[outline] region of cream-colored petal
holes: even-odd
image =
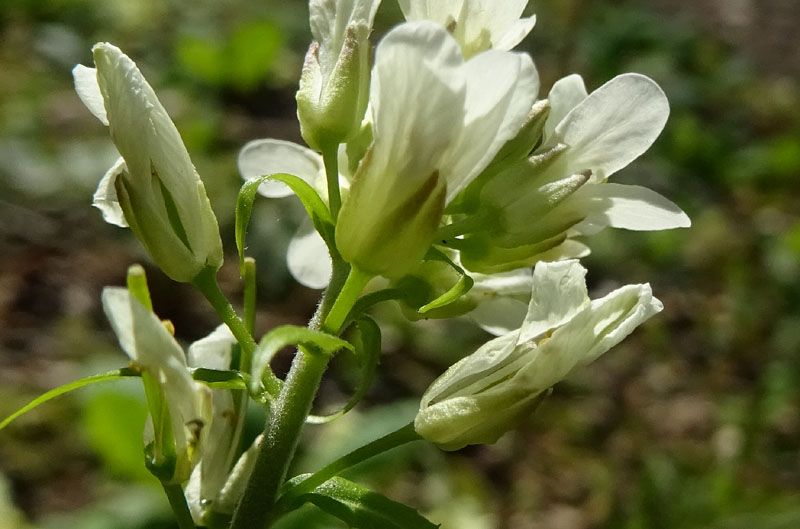
[[[123,159],[119,158],[115,164],[108,170],[99,183],[98,187],[93,197],[93,206],[100,210],[105,221],[114,225],[125,228],[129,227],[119,203],[115,186],[116,179],[125,171],[127,170]]]
[[[97,79],[97,70],[82,65],[78,65],[73,68],[72,72],[74,81],[75,89],[80,99],[91,113],[96,117],[105,125],[109,125],[103,98]]]
[[[585,276],[587,271],[576,259],[556,262],[540,262],[536,264],[534,271],[531,299],[526,317],[520,332],[519,341],[524,342],[537,339],[546,333],[564,324],[585,308],[590,302],[586,287]]]
[[[628,73],[616,77],[592,93],[569,113],[556,127],[552,141],[567,144],[568,173],[592,169],[594,177],[606,177],[626,166],[641,155],[651,146],[662,130],[669,114],[669,105],[665,94],[657,84],[646,76]]]
[[[306,219],[290,242],[287,253],[287,266],[293,277],[300,283],[312,289],[324,289],[329,283],[332,271],[332,264],[328,248],[309,220]]]
[[[304,180],[326,199],[327,193],[324,164],[320,155],[312,150],[288,141],[272,139],[262,139],[249,142],[241,150],[238,159],[238,168],[243,179],[248,180],[260,176],[265,176],[280,173],[292,174]],[[291,195],[292,191],[284,184],[280,182],[265,182],[259,186],[259,193],[267,197],[277,198]]]
[[[556,128],[567,115],[584,100],[589,96],[583,80],[579,74],[572,74],[557,81],[553,86],[548,96],[548,100],[550,105],[550,111],[544,129],[544,133],[545,141],[551,138]]]

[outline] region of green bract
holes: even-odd
[[[298,116],[303,137],[308,145],[320,151],[329,146],[335,147],[359,130],[368,100],[371,46],[369,39],[373,21],[381,0],[311,0],[309,5],[311,29],[314,40],[307,53],[297,94]]]
[[[625,286],[596,301],[588,298],[584,276],[586,271],[576,260],[553,263],[538,263],[534,272],[531,300],[525,320],[521,328],[486,343],[474,353],[457,363],[431,385],[423,396],[415,424],[418,434],[447,450],[454,450],[470,444],[492,443],[530,413],[546,390],[565,377],[576,367],[590,363],[628,335],[641,323],[662,309],[660,301],[653,297],[649,284]]]
[[[191,282],[203,268],[219,268],[223,262],[222,247],[216,218],[211,208],[204,186],[193,165],[177,130],[153,91],[132,60],[110,43],[98,43],[93,48],[96,70],[79,65],[72,70],[77,92],[88,109],[110,129],[112,139],[122,157],[101,181],[94,202],[109,223],[131,228],[164,272],[176,281]]]

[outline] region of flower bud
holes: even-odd
[[[326,146],[337,146],[358,131],[367,106],[369,89],[371,44],[369,38],[375,13],[380,2],[373,0],[312,0],[309,5],[312,32],[314,40],[307,52],[296,98],[302,135],[309,146],[320,151]]]
[[[188,479],[194,466],[200,458],[207,432],[207,427],[212,418],[210,389],[192,380],[183,350],[155,314],[143,306],[126,288],[106,288],[103,292],[103,307],[122,348],[130,358],[134,366],[141,371],[152,416],[146,434],[148,468],[166,483],[182,483]]]
[[[649,285],[627,285],[594,302],[588,298],[584,276],[586,271],[576,260],[553,263],[538,263],[535,268],[530,305],[522,328],[485,343],[476,352],[457,363],[431,385],[423,396],[414,427],[421,436],[447,450],[455,450],[470,444],[492,443],[532,412],[549,388],[570,374],[576,367],[590,363],[627,336],[641,323],[662,309],[661,303],[653,297]]]
[[[219,268],[223,262],[222,248],[217,222],[203,185],[193,165],[177,130],[153,91],[133,62],[116,47],[107,43],[99,43],[93,47],[96,70],[78,65],[73,71],[77,92],[91,112],[109,126],[112,138],[123,159],[104,178],[95,196],[95,202],[109,222],[130,227],[165,273],[176,281],[189,282],[204,268]]]

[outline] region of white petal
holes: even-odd
[[[72,72],[76,91],[81,100],[94,116],[107,126],[109,125],[103,98],[97,79],[97,70],[82,65],[78,65],[73,68]]]
[[[551,386],[568,375],[575,367],[588,364],[626,337],[640,324],[661,310],[663,306],[658,300],[652,297],[650,286],[646,285],[628,285],[616,290],[603,298],[591,302],[584,310],[565,325],[556,330],[550,338],[539,346],[536,352],[536,358],[520,372],[520,377],[525,379],[536,388],[545,388]]]
[[[233,345],[237,343],[229,328],[225,325],[221,324],[209,335],[191,344],[188,349],[188,364],[194,367],[219,370],[226,370],[230,369],[232,350]]]
[[[332,265],[328,249],[324,241],[314,229],[310,221],[306,219],[290,242],[287,253],[287,266],[293,277],[300,283],[310,288],[317,289],[323,289],[328,285],[332,271]]]
[[[118,201],[115,185],[117,177],[127,170],[123,159],[119,158],[115,164],[108,170],[99,183],[98,187],[93,197],[93,206],[100,210],[105,221],[111,224],[124,228],[129,227]]]
[[[440,169],[448,181],[447,202],[451,200],[481,172],[505,143],[516,135],[525,121],[538,93],[539,85],[538,74],[529,55],[494,50],[490,50],[474,57],[465,64],[465,74],[467,83],[465,127],[456,144],[452,146]]]
[[[588,95],[583,79],[579,74],[572,74],[557,81],[553,86],[548,96],[548,100],[550,105],[550,111],[544,129],[544,138],[549,139],[553,134],[557,125],[567,116],[570,111],[581,103]]]
[[[448,26],[448,19],[457,20],[464,4],[465,0],[439,0],[435,1],[425,0],[397,0],[405,19],[409,21],[428,20],[436,22],[444,26]]]
[[[401,202],[406,195],[413,193],[437,170],[441,173],[450,169],[440,164],[443,155],[459,133],[464,119],[464,101],[466,94],[462,55],[457,43],[441,26],[430,22],[423,21],[402,24],[388,33],[377,47],[370,94],[374,123],[374,143],[372,153],[372,166],[377,172],[386,173],[387,177],[368,189],[376,204]]]
[[[592,186],[587,208],[595,213],[590,214],[583,222],[573,227],[576,231],[587,234],[598,231],[606,226],[639,231],[652,231],[690,227],[692,221],[678,206],[661,195],[647,188],[639,186],[606,183]]]
[[[540,262],[536,264],[534,271],[531,299],[525,321],[521,329],[519,340],[523,342],[536,339],[545,333],[562,325],[571,319],[590,303],[585,282],[586,269],[576,260],[568,260],[556,262]]]
[[[669,112],[668,100],[659,86],[646,76],[635,74],[624,74],[613,79],[591,94],[568,114],[556,127],[553,141],[568,144],[569,173],[590,169],[596,174],[606,177],[626,166],[646,151],[656,139],[665,125]]]
[[[321,156],[312,150],[288,141],[272,139],[262,139],[249,142],[241,150],[238,159],[238,166],[241,176],[246,180],[261,176],[283,173],[291,174],[300,178],[307,182],[326,198],[327,194],[324,167]],[[267,182],[259,186],[259,193],[267,197],[275,198],[288,196],[293,193],[285,184],[278,182]]]
[[[516,329],[519,329],[525,319],[527,312],[528,305],[525,303],[516,299],[504,297],[496,297],[481,302],[476,309],[469,313],[469,317],[479,325],[484,330],[496,336],[504,335]]]
[[[536,23],[536,15],[515,21],[493,45],[496,49],[509,50],[513,48],[523,40],[532,30]]]
[[[180,451],[186,451],[196,429],[195,424],[206,425],[211,419],[210,390],[193,380],[189,373],[183,351],[155,314],[146,308],[124,288],[109,287],[103,290],[102,298],[104,310],[124,351],[137,365],[156,379],[164,391],[169,408],[176,448]],[[190,468],[182,468],[175,473],[185,474],[188,479]],[[189,464],[188,460],[178,463]]]
[[[380,0],[309,0],[309,18],[312,35],[315,41],[319,43],[319,61],[323,76],[326,80],[332,71],[341,51],[348,26],[355,25],[360,25],[365,33],[369,32],[374,20],[375,14],[380,4]]]

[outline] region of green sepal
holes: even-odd
[[[288,507],[291,511],[307,503],[311,503],[327,513],[341,520],[354,529],[436,529],[440,526],[429,521],[412,508],[343,478],[334,477],[310,492],[300,496]],[[289,481],[287,485],[292,486],[305,479],[310,475],[300,475]]]
[[[248,181],[241,188],[236,202],[235,237],[239,257],[240,273],[244,277],[244,258],[246,235],[256,194],[259,186],[269,180],[279,181],[287,185],[298,197],[317,231],[330,248],[335,248],[334,235],[334,221],[327,206],[310,184],[298,177],[290,174],[279,173],[272,175],[258,177]]]
[[[265,392],[274,397],[280,386],[280,381],[275,378],[271,370],[267,369],[272,358],[279,350],[287,346],[295,345],[303,349],[305,353],[332,355],[343,348],[355,352],[353,345],[335,336],[303,327],[291,325],[286,325],[275,328],[264,336],[254,351],[251,374],[250,391],[257,398]]]
[[[306,422],[313,424],[323,424],[334,420],[344,415],[360,402],[370,387],[380,361],[381,345],[381,331],[375,321],[367,316],[363,316],[356,321],[351,333],[355,335],[350,341],[354,344],[355,355],[360,367],[360,374],[359,383],[354,393],[341,410],[325,416],[318,416],[312,415],[307,418]]]
[[[46,402],[64,394],[91,384],[128,377],[140,377],[141,373],[138,370],[128,367],[86,377],[63,385],[53,389],[35,398],[30,402],[0,422],[0,430],[4,429],[6,426],[19,417]]]

